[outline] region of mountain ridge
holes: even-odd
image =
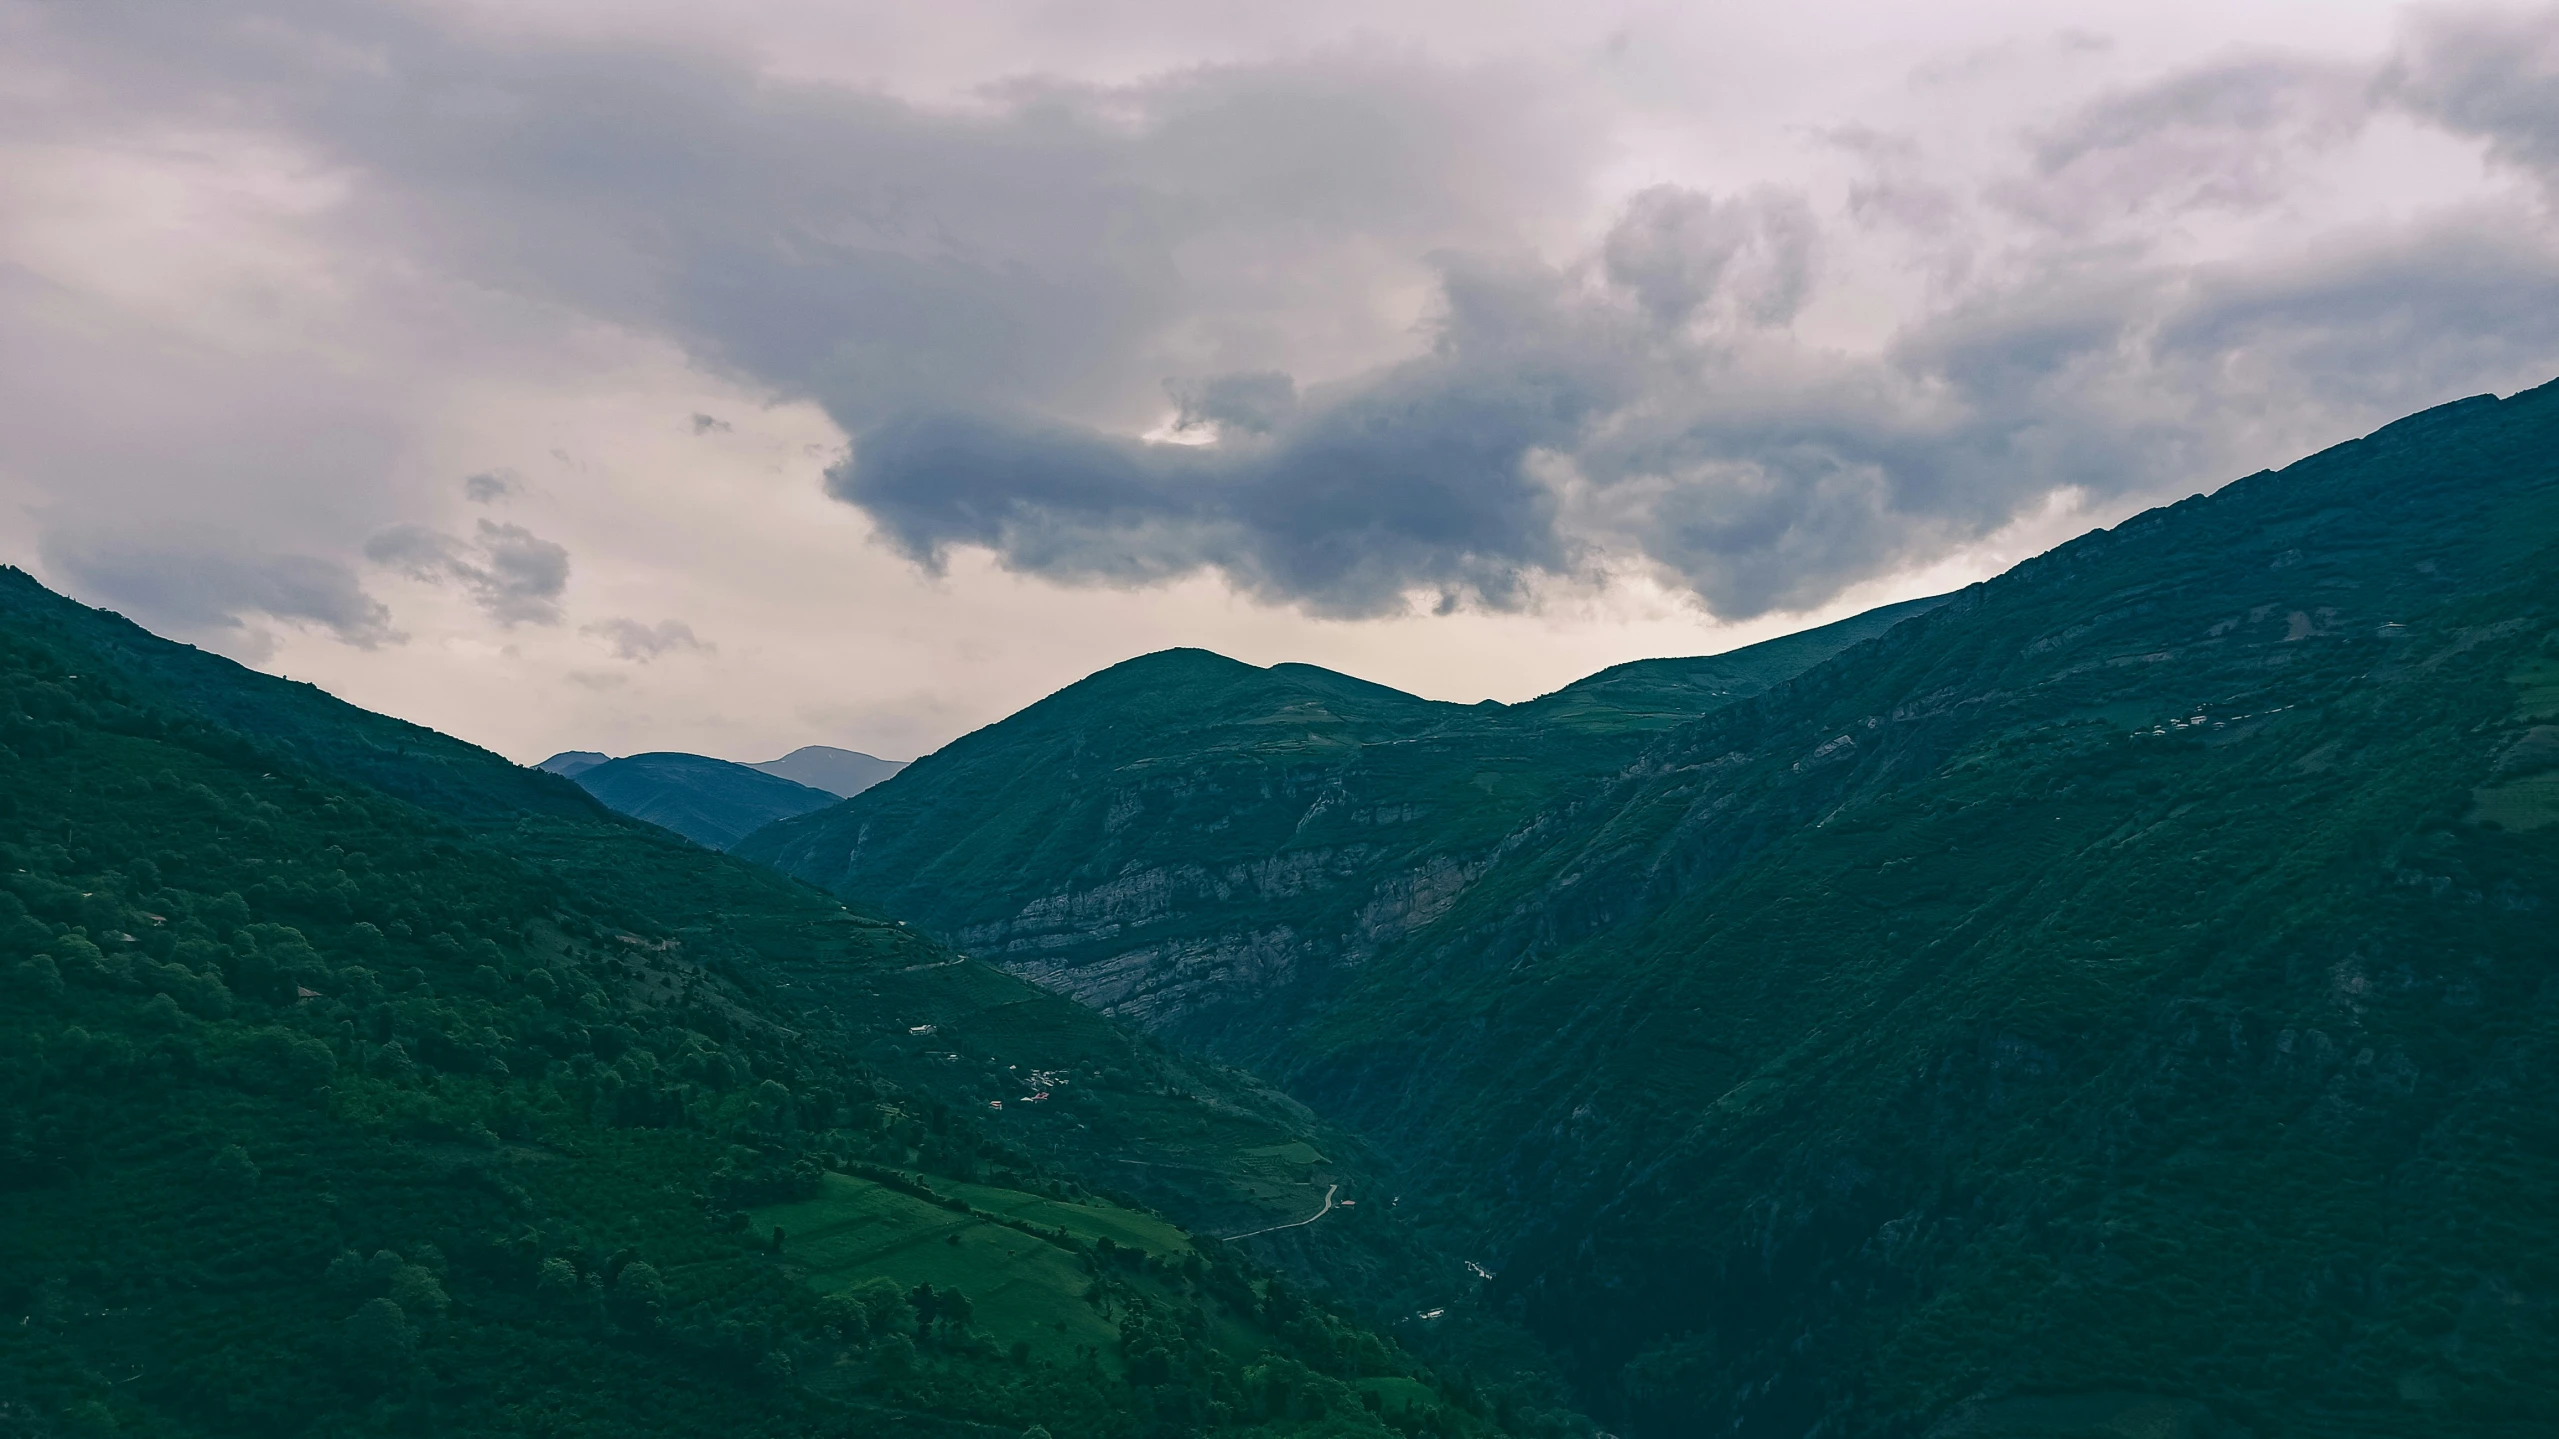
[[[1635,662],[1517,705],[1438,702],[1308,664],[1251,665],[1200,649],[1171,649],[1122,661],[922,758],[893,780],[843,805],[778,822],[738,843],[737,853],[932,927],[964,948],[1117,1015],[1206,1037],[1231,1017],[1325,980],[1445,903],[1515,822],[1557,790],[1603,775],[1632,757],[1674,703],[1703,709],[1755,691],[1768,674],[1847,645],[1942,601],[1911,601],[1721,656]],[[1160,853],[1115,847],[1114,838],[1152,806],[1172,816],[1184,837]],[[1066,883],[1029,897],[1006,888],[1018,874],[1066,874]],[[1405,840],[1426,809],[1455,821],[1423,846]],[[998,815],[983,832],[951,829],[949,816]],[[943,900],[993,898],[963,913]]]

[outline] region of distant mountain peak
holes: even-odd
[[[749,763],[747,767],[846,799],[890,777],[906,767],[906,761],[889,761],[866,753],[823,745],[808,745],[797,749],[776,760]]]

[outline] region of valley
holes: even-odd
[[[0,1411],[88,1432],[476,1432],[549,1405],[551,1432],[1642,1436],[2530,1435],[2559,1407],[2546,1355],[2559,1348],[2559,1122],[2538,1098],[2559,1068],[2559,988],[2546,928],[2559,894],[2559,389],[2466,401],[2071,542],[1988,582],[1721,656],[1625,664],[1523,705],[1436,703],[1326,670],[1172,649],[1114,665],[840,800],[777,776],[678,754],[586,763],[576,783],[194,650],[0,572],[0,972],[9,979],[0,1292],[15,1303]],[[647,786],[584,783],[618,764]]]
[[[2559,1335],[2544,1192],[2559,1136],[2520,1094],[2559,1059],[2543,918],[2559,897],[2545,677],[2559,613],[2559,391],[2465,401],[2067,544],[1988,583],[1762,665],[1750,684],[1625,705],[1607,675],[1522,707],[1437,705],[1326,672],[1176,651],[1127,662],[950,746],[865,797],[767,827],[738,851],[926,926],[960,947],[1203,1056],[1257,1073],[1390,1157],[1383,1173],[1443,1252],[1487,1258],[1486,1300],[1545,1340],[1601,1422],[1644,1435],[2098,1431],[2128,1413],[2164,1434],[2524,1433],[2559,1405],[2532,1359]]]

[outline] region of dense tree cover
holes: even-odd
[[[1586,769],[1590,736],[1515,734],[1493,750],[1383,725],[1411,697],[1235,696],[1288,676],[1158,662],[1123,705],[1028,711],[846,806],[765,832],[818,834],[869,866],[846,817],[911,815],[932,782],[931,905],[966,943],[1081,944],[1084,965],[1043,976],[1124,1003],[1175,990],[1216,947],[1281,978],[1283,996],[1173,1033],[1254,1067],[1400,1159],[1406,1196],[1495,1274],[1488,1291],[1556,1346],[1604,1420],[1640,1434],[2536,1434],[2559,1412],[2559,1113],[2542,1101],[2559,1074],[2559,648],[2559,388],[2457,404],[2067,545],[1842,654]],[[1318,910],[1368,923],[1356,966],[1286,965]],[[1034,761],[1082,787],[1056,824],[1002,779]],[[1545,791],[1504,813],[1506,785]]]
[[[2160,1405],[2166,1429],[2267,1434],[2526,1434],[2559,1412],[2548,1356],[2559,1338],[2559,1128],[2536,1096],[2559,1072],[2559,993],[2547,918],[2559,902],[2559,810],[2522,799],[2559,605],[2559,389],[2460,406],[2071,544],[1774,691],[1671,734],[1627,774],[1581,797],[1415,945],[1387,957],[1303,1045],[1302,1092],[1471,1181],[1473,1222],[1505,1236],[1497,1291],[1570,1355],[1594,1402],[1645,1433],[1900,1432],[1946,1421],[1998,1426],[2050,1398]]]
[[[979,1329],[970,1297],[872,1284],[829,1294],[780,1234],[750,1227],[747,1211],[812,1192],[827,1171],[870,1170],[926,1193],[948,1171],[1066,1198],[1093,1198],[1073,1180],[937,1098],[862,1063],[780,1006],[741,950],[675,932],[642,899],[675,883],[624,864],[619,888],[529,859],[479,832],[131,687],[39,626],[0,627],[0,1205],[0,1309],[0,1409],[9,1432],[36,1434],[668,1433],[1175,1434],[1477,1434],[1503,1416],[1464,1385],[1442,1385],[1391,1342],[1213,1244],[1184,1267],[1132,1271],[1075,1234],[1056,1234],[1114,1318],[1116,1341],[1072,1364],[999,1348]],[[922,944],[839,910],[832,923],[897,958]],[[506,785],[455,762],[448,789],[480,803]]]

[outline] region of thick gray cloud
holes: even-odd
[[[1259,395],[1248,425],[1231,425],[1214,445],[1151,444],[1052,423],[947,411],[900,417],[861,437],[852,458],[829,472],[830,492],[871,512],[894,543],[933,565],[951,544],[985,545],[1015,566],[1082,580],[1145,583],[1210,563],[1261,596],[1351,615],[1393,608],[1411,586],[1501,605],[1514,602],[1528,573],[1568,568],[1572,552],[1556,525],[1556,498],[1521,466],[1530,450],[1568,441],[1594,416],[1624,401],[1630,381],[1607,341],[1556,332],[1594,320],[1552,295],[1563,281],[1544,271],[1470,266],[1447,276],[1448,312],[1432,355],[1277,406],[1284,388],[1266,377],[1211,389]]]
[[[2271,54],[2222,60],[2090,99],[2027,137],[2025,163],[1983,189],[1982,205],[2035,227],[1990,260],[1967,256],[1960,283],[1877,354],[1853,357],[1797,340],[1788,330],[1817,282],[1822,236],[1805,196],[1768,186],[1726,197],[1665,185],[1637,193],[1589,257],[1557,267],[1441,254],[1442,306],[1428,355],[1305,391],[1269,372],[1176,382],[1181,444],[1152,444],[1007,402],[909,409],[857,430],[855,453],[829,475],[830,491],[870,513],[895,545],[928,565],[957,545],[984,546],[1014,568],[1082,582],[1144,583],[1208,565],[1261,596],[1347,616],[1395,610],[1416,590],[1495,607],[1521,602],[1531,579],[1632,555],[1729,617],[1818,604],[1847,584],[1983,536],[2060,491],[2097,505],[2183,493],[2457,393],[2538,382],[2559,363],[2559,265],[2546,217],[2510,205],[2379,231],[2321,233],[2312,244],[2245,261],[2177,258],[2150,237],[2191,217],[2277,212],[2304,162],[2355,139],[2379,112],[2412,104],[2530,164],[2546,160],[2553,12],[2526,16],[2440,12],[2420,22],[2400,57],[2363,66]],[[1880,160],[1899,159],[1888,137],[1869,137]]]
[[[1279,422],[1207,445],[1151,444],[1053,424],[944,413],[900,419],[865,436],[828,483],[926,564],[954,545],[986,546],[1017,568],[1074,579],[1134,584],[1213,564],[1264,596],[1349,615],[1392,610],[1415,588],[1496,607],[1519,601],[1532,574],[1568,572],[1597,555],[1639,556],[1726,616],[1816,605],[1848,583],[1985,535],[2056,490],[2104,498],[2169,494],[2239,474],[2248,460],[2343,436],[2360,416],[2387,416],[2471,389],[2536,381],[2559,362],[2559,255],[2526,216],[2480,215],[2399,233],[2336,238],[2323,254],[2252,265],[2053,264],[1909,325],[1883,354],[1854,358],[1804,344],[1775,326],[1798,304],[1808,228],[1787,196],[1750,206],[1656,189],[1639,195],[1586,274],[1538,268],[1451,270],[1438,340],[1428,357],[1311,393]]]
[[[470,541],[417,524],[403,524],[384,530],[367,541],[364,554],[370,561],[421,582],[459,584],[479,607],[503,627],[527,623],[554,625],[562,621],[561,599],[569,576],[569,555],[563,546],[536,536],[521,525],[480,520]]]
[[[1026,77],[947,105],[771,74],[720,50],[480,27],[411,5],[278,0],[222,6],[100,2],[45,10],[42,35],[91,96],[85,123],[262,127],[300,147],[344,189],[315,232],[469,284],[660,337],[772,395],[816,399],[853,439],[825,484],[920,565],[982,547],[1010,568],[1076,583],[1140,586],[1211,568],[1262,599],[1353,617],[1424,603],[1524,606],[1547,578],[1643,567],[1730,617],[1817,605],[1852,584],[1990,534],[2059,493],[2105,508],[2194,489],[2453,394],[2536,382],[2559,365],[2559,268],[2546,211],[2512,195],[2406,220],[2283,231],[2304,168],[2394,115],[2479,142],[2494,159],[2548,178],[2559,164],[2559,11],[2426,11],[2387,56],[2235,55],[2078,98],[2010,134],[2002,161],[1966,172],[1913,135],[1847,125],[1831,138],[1865,168],[1836,205],[1809,183],[1637,188],[1596,236],[1563,240],[1612,161],[1608,115],[1546,68],[1436,64],[1383,46],[1171,70],[1121,85]],[[365,554],[400,573],[459,584],[501,625],[560,620],[566,550],[486,520],[471,541],[415,525],[378,532]],[[1905,236],[1910,281],[1882,343],[1835,340],[1847,248]],[[597,635],[636,659],[659,632],[618,620]],[[2210,236],[2253,224],[2256,239],[2215,249]]]

